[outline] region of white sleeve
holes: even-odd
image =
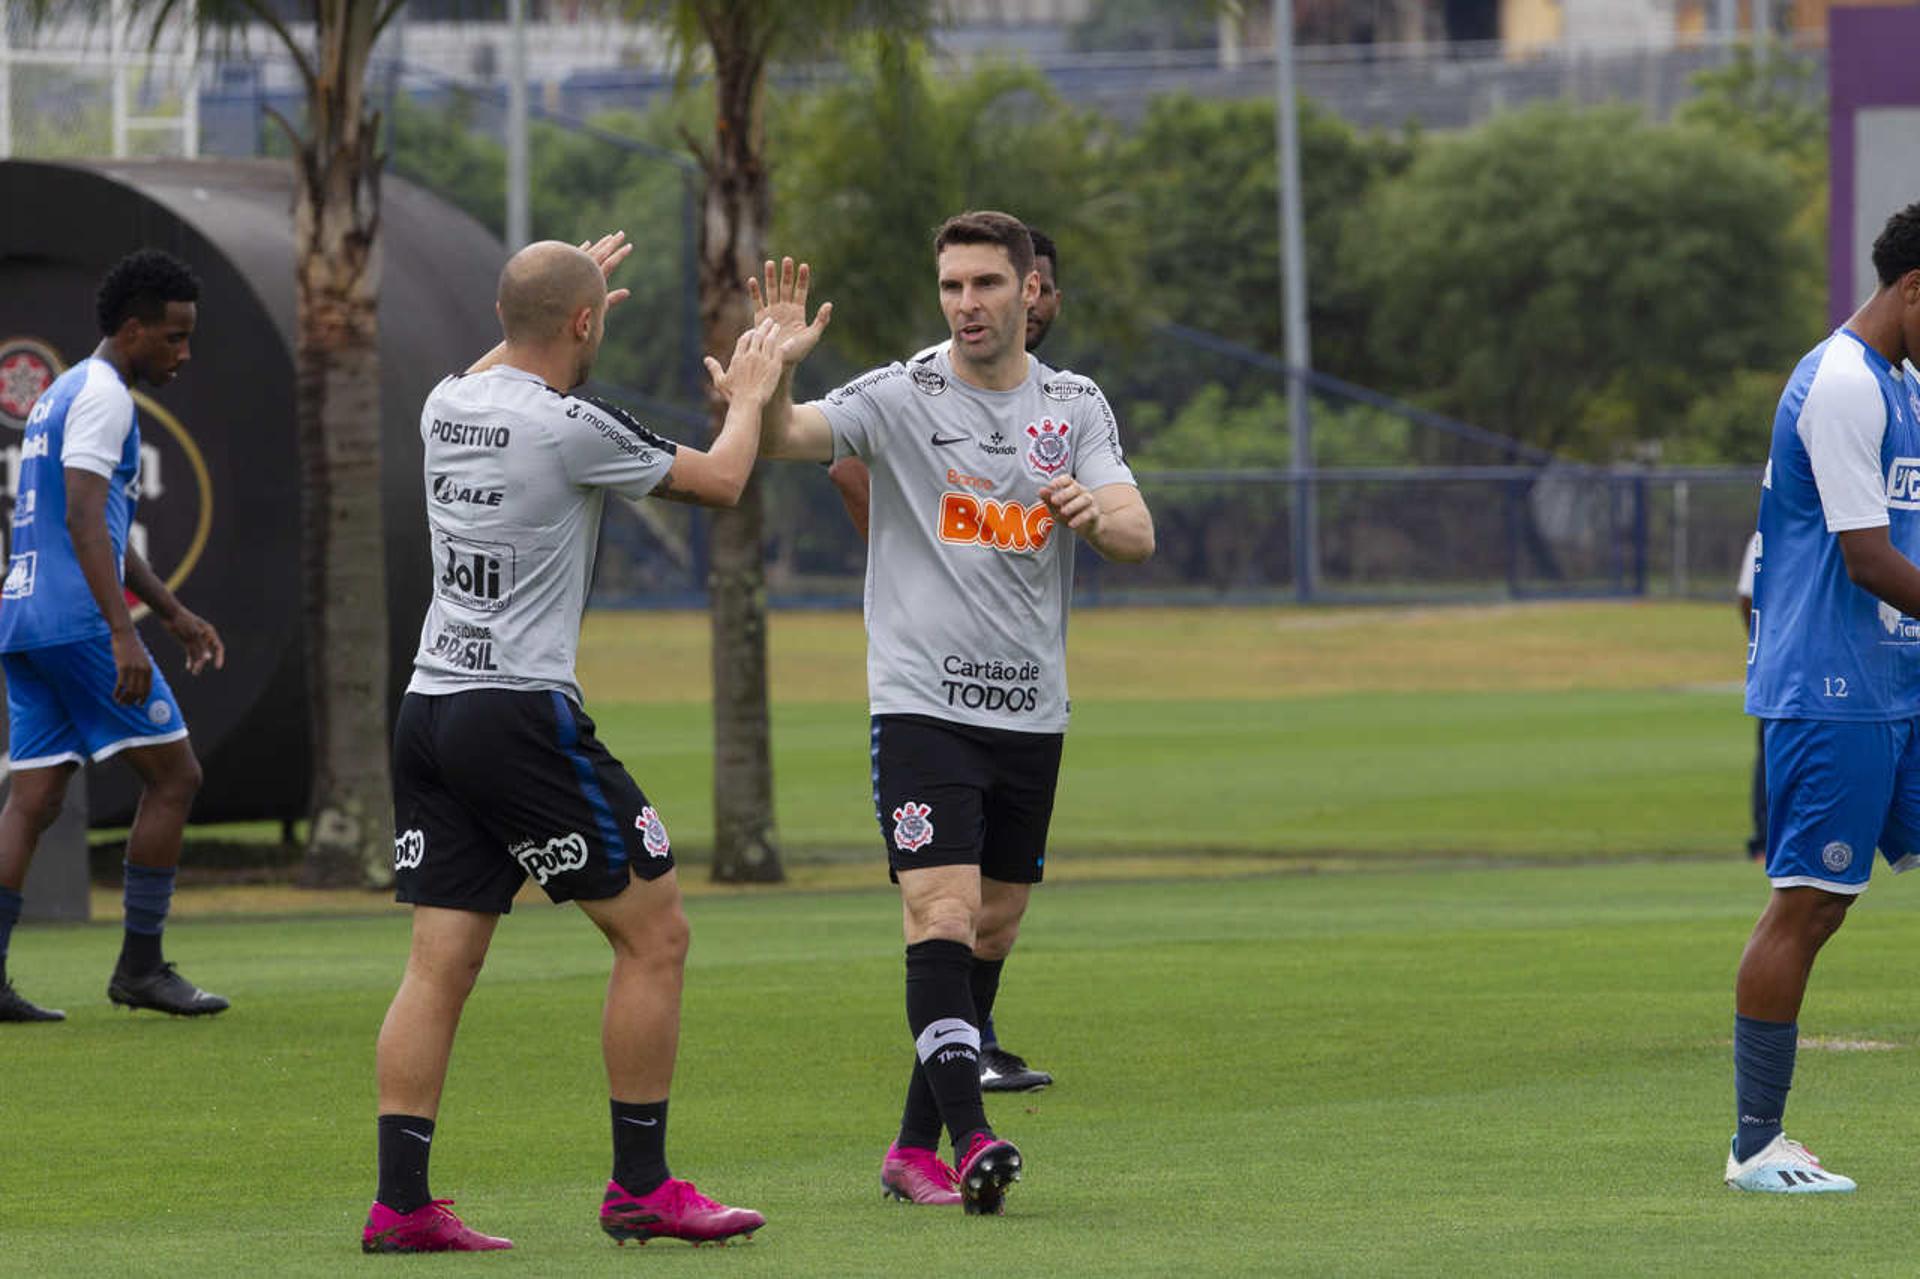
[[[1751,600],[1754,596],[1755,565],[1761,553],[1761,534],[1756,531],[1749,540],[1746,546],[1736,584],[1736,597]]]
[[[134,405],[127,389],[106,365],[96,363],[89,371],[87,381],[70,403],[67,411],[61,455],[61,467],[79,469],[104,477],[111,477],[120,463],[134,419]]]
[[[582,395],[565,396],[564,420],[555,420],[550,425],[570,481],[581,486],[608,488],[627,498],[638,499],[649,495],[670,472],[677,445],[647,429],[624,410],[604,400]]]
[[[1081,415],[1082,425],[1076,426],[1082,433],[1073,450],[1072,474],[1090,491],[1111,484],[1138,485],[1125,460],[1116,417],[1107,399],[1097,386],[1088,380],[1085,393],[1090,413]]]
[[[1850,371],[1845,363],[1827,359],[1815,375],[1797,423],[1797,432],[1807,451],[1829,532],[1837,533],[1889,524],[1886,481],[1881,469],[1881,451],[1886,428],[1886,408],[1875,379],[1863,369]]]

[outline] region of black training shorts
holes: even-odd
[[[1011,883],[1039,883],[1043,877],[1045,850],[1065,735],[988,728],[914,715],[886,714],[872,717],[873,797],[893,879],[902,870],[957,864],[979,865],[982,876]]]
[[[553,901],[607,899],[623,891],[632,876],[651,881],[674,867],[665,825],[625,769],[594,736],[594,723],[575,703],[559,692],[480,689],[441,695],[406,694],[396,723],[393,764],[396,898],[407,903],[502,914],[530,874]]]

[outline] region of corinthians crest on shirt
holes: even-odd
[[[1069,470],[1072,461],[1071,444],[1069,439],[1070,423],[1066,420],[1043,419],[1039,424],[1027,424],[1024,431],[1028,438],[1024,456],[1027,467],[1046,482]]]

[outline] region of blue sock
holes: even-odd
[[[23,901],[22,895],[16,891],[0,886],[0,983],[5,981],[5,963],[9,948],[11,933],[21,914]]]
[[[1772,1022],[1736,1015],[1734,1042],[1737,1108],[1737,1127],[1734,1144],[1734,1157],[1744,1161],[1765,1147],[1781,1132],[1782,1118],[1793,1075],[1798,1034],[1796,1022]]]
[[[120,967],[123,971],[136,974],[153,971],[161,966],[161,937],[172,897],[176,873],[174,868],[152,868],[129,863],[125,863],[125,930]]]

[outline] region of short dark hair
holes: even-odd
[[[934,240],[936,258],[945,247],[954,244],[997,244],[1006,250],[1019,284],[1033,270],[1034,242],[1024,223],[1008,214],[990,210],[977,210],[962,213],[950,218],[937,229]]]
[[[1909,272],[1920,268],[1920,202],[1915,202],[1892,215],[1873,245],[1872,259],[1882,286],[1890,285]]]
[[[1059,277],[1059,261],[1057,247],[1053,239],[1044,232],[1029,226],[1028,230],[1033,246],[1036,259],[1045,258],[1050,262],[1056,283]]]
[[[130,317],[146,323],[156,323],[164,317],[167,304],[173,302],[197,302],[200,295],[200,282],[191,269],[178,259],[160,250],[147,249],[128,254],[111,268],[99,286],[96,297],[97,318],[103,335],[112,336]]]

